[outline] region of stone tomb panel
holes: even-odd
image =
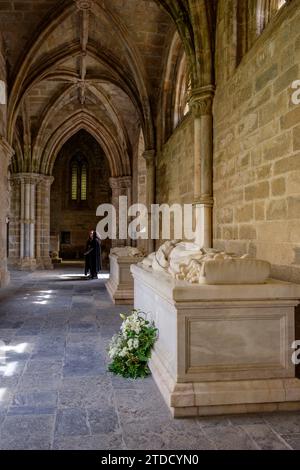
[[[186,344],[185,373],[188,377],[197,375],[199,379],[216,380],[222,376],[232,379],[243,375],[245,379],[256,378],[281,377],[294,377],[294,367],[291,361],[291,347],[293,339],[293,311],[289,307],[260,308],[258,312],[251,308],[243,308],[201,309],[197,312],[197,316],[187,315],[185,319]]]

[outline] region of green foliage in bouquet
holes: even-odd
[[[148,362],[151,356],[151,352],[157,338],[158,331],[153,322],[147,320],[146,315],[137,310],[133,310],[130,316],[120,315],[123,320],[119,333],[113,336],[108,349],[108,354],[112,361],[109,366],[109,371],[127,378],[132,378],[134,379],[146,377],[150,374],[150,370],[148,366]]]

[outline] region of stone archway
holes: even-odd
[[[62,259],[83,259],[83,254],[85,250],[85,243],[88,236],[88,232],[96,227],[99,220],[96,215],[98,205],[111,202],[110,173],[109,163],[103,150],[93,136],[83,129],[72,136],[61,148],[55,161],[52,174],[54,179],[51,189],[50,234],[50,252],[57,251]],[[108,240],[103,242],[103,257],[106,266],[108,262],[108,254],[112,243]]]

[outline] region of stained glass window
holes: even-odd
[[[88,187],[88,167],[87,162],[84,156],[78,154],[72,159],[71,164],[71,198],[72,202],[82,202],[87,201]]]
[[[83,164],[81,168],[81,199],[82,201],[86,201],[87,199],[87,168],[86,164]]]
[[[78,193],[78,166],[75,162],[72,166],[72,199],[73,201],[77,201]]]

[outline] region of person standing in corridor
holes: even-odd
[[[85,260],[85,275],[90,274],[90,279],[97,279],[98,275],[102,268],[101,257],[101,241],[96,231],[90,231],[89,238],[86,245]]]

